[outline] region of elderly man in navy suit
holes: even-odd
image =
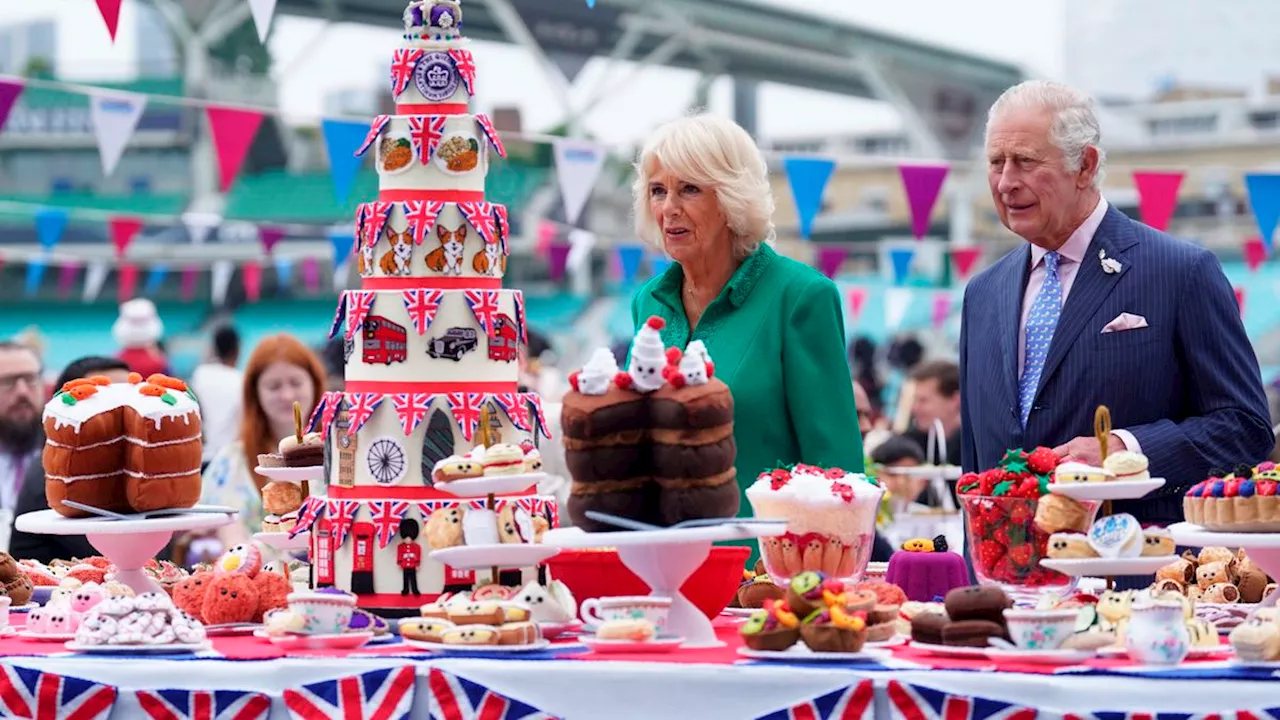
[[[1117,512],[1130,512],[1143,522],[1164,525],[1182,520],[1181,496],[1190,485],[1209,476],[1210,469],[1263,462],[1275,443],[1256,357],[1242,325],[1234,293],[1213,253],[1129,218],[1106,202],[1099,190],[1105,158],[1092,99],[1068,86],[1033,80],[1008,89],[990,109],[986,137],[986,161],[991,194],[1001,222],[1026,242],[970,281],[964,297],[960,345],[962,404],[962,467],[970,472],[995,466],[1008,448],[1052,447],[1062,459],[1099,465],[1101,452],[1093,431],[1096,406],[1109,407],[1114,427],[1107,449],[1140,451],[1149,458],[1152,475],[1167,478],[1165,487],[1140,500],[1115,503]]]

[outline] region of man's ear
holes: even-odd
[[[1083,189],[1092,185],[1099,170],[1099,161],[1100,155],[1098,149],[1094,146],[1090,145],[1085,147],[1081,157],[1080,169],[1077,175],[1077,184],[1078,188]]]

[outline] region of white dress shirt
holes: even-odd
[[[1094,210],[1058,250],[1059,257],[1058,273],[1062,291],[1062,301],[1064,309],[1078,271],[1092,241],[1108,210],[1108,202],[1101,197]],[[1023,300],[1018,339],[1018,373],[1021,378],[1025,363],[1025,342],[1027,321],[1033,304],[1043,285],[1047,271],[1043,259],[1048,251],[1041,247],[1032,244],[1030,261],[1031,269]],[[1132,433],[1122,429],[1113,429],[1113,433],[1121,439],[1129,451],[1141,452],[1140,445]]]

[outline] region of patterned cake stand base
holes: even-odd
[[[14,523],[17,530],[34,534],[65,535],[85,535],[89,543],[116,566],[116,580],[133,589],[137,593],[163,591],[143,570],[143,566],[166,546],[175,532],[208,530],[230,524],[235,516],[229,513],[187,513],[137,520],[114,520],[95,518],[67,518],[52,510],[43,510],[19,516]]]
[[[1271,578],[1280,577],[1280,533],[1229,533],[1209,531],[1199,526],[1186,522],[1170,525],[1168,529],[1177,545],[1196,547],[1218,546],[1243,549],[1254,562]],[[1259,603],[1256,608],[1275,606],[1280,598],[1280,590],[1272,592]]]
[[[710,620],[679,591],[684,583],[706,560],[714,542],[750,539],[783,534],[786,529],[785,523],[728,523],[714,526],[646,531],[625,531],[588,533],[576,527],[546,531],[541,545],[569,549],[616,548],[622,563],[649,586],[653,596],[671,598],[672,603],[667,622],[667,634],[685,638],[683,648],[702,648],[724,646],[717,638]]]

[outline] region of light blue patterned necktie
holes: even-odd
[[[1044,259],[1046,271],[1043,284],[1031,308],[1026,325],[1024,367],[1019,383],[1019,391],[1022,426],[1025,428],[1032,407],[1050,345],[1061,313],[1062,297],[1062,287],[1058,271],[1060,255],[1052,251],[1045,254]]]

